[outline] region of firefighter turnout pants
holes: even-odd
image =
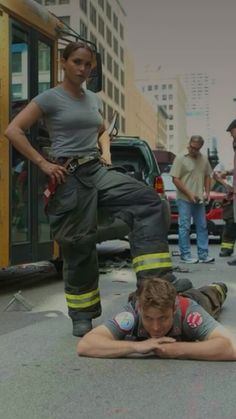
[[[163,213],[163,207],[161,199],[155,190],[130,176],[102,166],[97,160],[79,167],[73,175],[68,175],[65,183],[58,185],[56,192],[50,199],[48,207],[48,214],[51,228],[54,238],[61,246],[63,261],[63,275],[65,283],[65,294],[70,317],[74,320],[97,318],[101,313],[101,307],[98,281],[99,277],[99,272],[96,248],[97,226],[97,212],[100,207],[106,209],[115,217],[119,218],[129,226],[131,254],[134,268],[138,282],[144,277],[153,275],[161,277],[172,270],[172,264],[168,246],[168,240],[167,235],[168,227],[166,218]]]
[[[196,289],[192,288],[180,294],[195,301],[200,305],[213,317],[217,319],[220,313],[222,307],[226,299],[227,295],[227,286],[223,283],[213,283]]]
[[[223,208],[223,218],[225,222],[225,224],[223,230],[221,245],[221,253],[226,255],[229,256],[233,253],[234,249],[234,245],[236,240],[236,223],[234,222],[234,218],[233,201],[231,201],[226,204]]]

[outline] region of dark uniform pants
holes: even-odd
[[[74,175],[68,175],[65,183],[58,186],[55,194],[50,200],[48,207],[48,213],[53,236],[61,246],[63,259],[63,275],[65,283],[65,293],[70,317],[74,320],[86,318],[95,318],[101,314],[101,308],[98,281],[99,274],[96,248],[97,226],[97,209],[102,207],[108,210],[112,214],[127,223],[131,232],[129,237],[133,264],[138,283],[145,276],[162,276],[171,271],[172,266],[167,237],[168,226],[163,211],[163,206],[160,198],[155,191],[130,176],[105,168],[98,162],[91,162],[78,168]]]
[[[195,301],[200,305],[213,317],[217,319],[220,313],[223,304],[224,304],[227,294],[227,288],[220,283],[214,283],[209,285],[201,287],[196,289],[192,288],[180,294],[191,299]]]
[[[221,246],[221,250],[226,251],[230,254],[231,253],[232,254],[234,250],[234,246],[236,239],[236,224],[234,221],[233,201],[229,201],[223,208],[223,218],[225,221],[225,223],[222,236]]]

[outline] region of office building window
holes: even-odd
[[[118,29],[118,18],[116,14],[114,12],[113,15],[113,26],[117,31]]]
[[[106,34],[107,42],[109,46],[112,46],[112,35],[111,31],[107,26],[106,30]]]
[[[114,36],[113,39],[113,49],[117,56],[118,56],[118,42],[116,38]]]
[[[108,105],[107,110],[108,111],[107,114],[107,118],[110,123],[111,119],[112,121],[113,111],[112,107]]]
[[[38,64],[39,68],[39,72],[50,72],[51,62],[51,57],[50,50],[46,44],[42,43],[40,43],[40,46],[38,56],[39,63]],[[49,82],[49,86],[50,88],[50,84]]]
[[[121,130],[124,134],[125,132],[125,118],[123,117],[121,117]]]
[[[117,105],[119,105],[119,90],[115,85],[114,87],[114,99]]]
[[[43,92],[51,87],[50,84],[50,82],[40,82],[38,85],[38,93],[42,93]]]
[[[120,36],[123,41],[124,38],[124,28],[122,24],[120,24]]]
[[[171,94],[167,97],[171,100],[173,99],[173,95]]]
[[[88,31],[86,24],[80,19],[80,33],[81,37],[85,38],[86,39],[87,39]]]
[[[13,100],[22,99],[22,84],[12,84],[12,98]]]
[[[120,48],[120,59],[123,63],[124,61],[124,50],[121,46]]]
[[[167,100],[167,95],[162,95],[162,100]]]
[[[22,71],[22,52],[13,52],[12,57],[12,72],[15,73],[21,73]]]
[[[106,91],[106,79],[104,73],[102,76],[102,89],[105,94]]]
[[[107,68],[112,74],[112,58],[110,54],[108,52],[107,54]]]
[[[165,90],[166,88],[166,84],[162,84],[162,89]]]
[[[90,20],[95,27],[97,26],[97,14],[96,10],[92,4],[91,2],[90,4]]]
[[[107,80],[107,93],[108,95],[112,100],[113,96],[113,86],[112,82],[108,79]]]
[[[45,5],[47,6],[52,5],[56,5],[56,0],[45,0]]]
[[[103,100],[103,118],[106,119],[106,104]]]
[[[120,75],[120,81],[122,86],[124,86],[125,82],[124,77],[124,72],[125,71],[121,70]]]
[[[66,25],[70,26],[70,16],[62,16],[58,18],[63,21]]]
[[[125,97],[123,93],[121,93],[121,106],[124,111],[125,108]]]
[[[111,22],[111,7],[108,1],[106,3],[106,15]]]
[[[102,63],[104,66],[105,64],[105,49],[101,43],[100,42],[98,48],[101,55]]]
[[[104,37],[105,29],[105,27],[103,19],[99,16],[98,19],[98,30],[100,34]]]
[[[90,41],[96,45],[97,44],[97,40],[95,35],[91,32],[90,33]]]
[[[152,91],[152,85],[148,85],[148,91]]]
[[[65,4],[69,4],[70,2],[70,0],[59,0],[59,5]]]
[[[80,7],[82,11],[86,14],[87,14],[87,0],[80,0]]]
[[[114,76],[118,81],[119,79],[119,68],[118,64],[114,61],[113,70],[114,68]]]

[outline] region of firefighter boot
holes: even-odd
[[[227,293],[228,289],[225,283],[220,282],[216,282],[209,285],[209,286],[213,288],[217,291],[219,298],[219,299],[221,306],[222,306],[227,296]]]
[[[91,319],[80,319],[82,320],[77,320],[72,322],[73,324],[73,336],[79,337],[83,337],[86,334],[91,330],[92,330],[92,323]]]
[[[186,291],[191,288],[193,288],[193,284],[192,283],[189,279],[185,278],[181,278],[177,279],[175,275],[171,272],[167,272],[166,274],[161,277],[164,279],[165,279],[171,283],[176,289],[177,293],[181,293]]]
[[[227,257],[232,255],[233,251],[229,250],[231,249],[226,249],[225,248],[221,249],[221,250],[219,254],[220,257]]]

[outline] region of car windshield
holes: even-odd
[[[166,173],[162,173],[162,178],[164,183],[165,191],[176,191],[176,188],[174,184],[173,185],[172,177],[171,175]]]

